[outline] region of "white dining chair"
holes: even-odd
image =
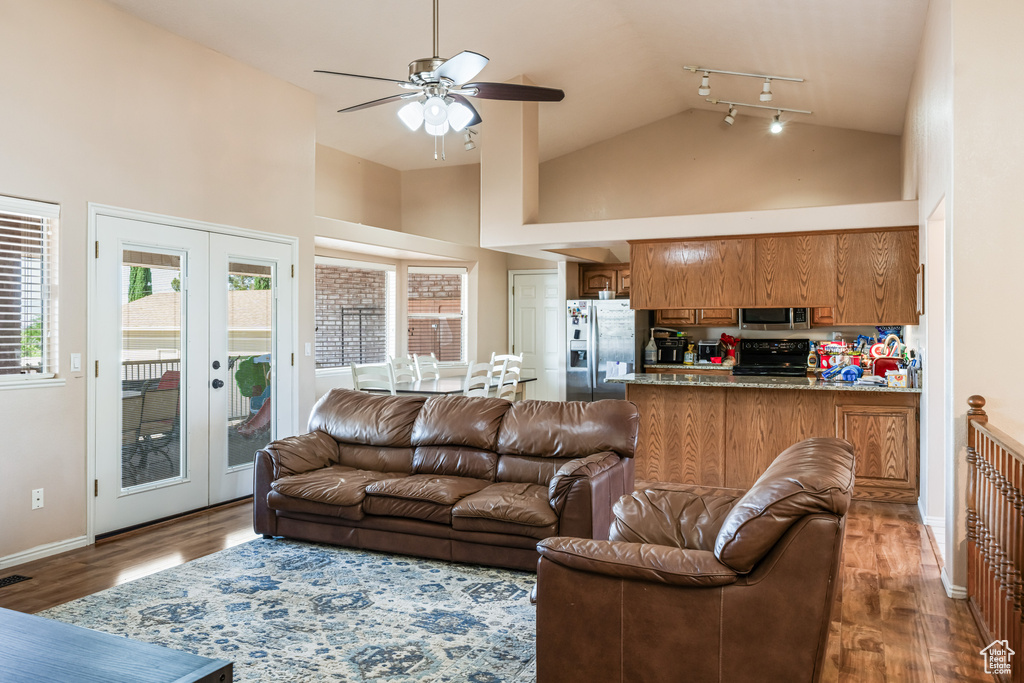
[[[392,368],[394,381],[397,383],[404,382],[412,382],[418,380],[418,372],[413,360],[407,356],[403,358],[392,357],[388,360]]]
[[[463,395],[473,397],[488,397],[491,383],[491,364],[486,362],[478,363],[471,362],[469,365],[464,386]]]
[[[356,364],[350,364],[354,389],[359,391],[376,390],[386,390],[392,395],[396,395],[394,374],[390,363],[357,366]]]
[[[492,376],[497,377],[499,387],[505,383],[504,378],[505,373],[514,368],[517,371],[516,376],[517,382],[519,377],[519,370],[521,370],[523,355],[507,354],[503,354],[499,355],[492,352],[491,358]]]
[[[438,361],[434,352],[427,356],[413,355],[414,362],[418,378],[421,380],[430,379],[440,379],[440,370]]]
[[[501,377],[497,389],[496,394],[498,398],[502,398],[514,402],[520,377],[520,367],[508,365]]]

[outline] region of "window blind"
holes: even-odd
[[[54,272],[53,234],[59,209],[54,205],[0,196],[0,381],[27,375],[53,374],[56,370],[56,307],[53,303],[55,284]]]

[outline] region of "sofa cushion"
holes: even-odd
[[[368,514],[415,518],[446,524],[451,524],[451,506],[461,499],[486,487],[491,483],[484,480],[462,477],[417,474],[405,478],[384,480],[372,483],[366,487],[367,497],[364,501],[364,511]]]
[[[749,572],[799,518],[815,513],[846,514],[854,484],[854,456],[852,444],[842,439],[822,437],[809,439],[793,445],[780,454],[748,491],[736,501],[723,523],[716,540],[715,554],[721,562],[739,572]]]
[[[499,430],[497,452],[501,454],[564,458],[576,458],[603,451],[613,451],[623,457],[633,457],[637,437],[638,415],[635,404],[621,400],[603,400],[592,402],[557,402],[528,400],[512,404],[507,412]]]
[[[413,474],[432,474],[472,478],[493,481],[497,465],[498,457],[495,453],[474,448],[454,446],[420,446],[415,449],[413,460]]]
[[[536,484],[506,482],[493,484],[458,501],[451,509],[453,529],[469,531],[482,531],[523,535],[541,539],[557,534],[558,519],[548,502],[547,488]]]
[[[545,458],[529,456],[501,455],[498,460],[495,480],[501,482],[512,482],[538,484],[547,487],[554,475],[562,465],[570,461],[570,458]]]
[[[700,550],[713,551],[718,533],[738,496],[715,495],[708,490],[697,488],[691,491],[650,488],[635,491],[620,498],[613,506],[613,518],[610,528],[609,540],[636,543],[642,543]]]
[[[363,501],[366,485],[384,479],[408,476],[400,473],[387,473],[355,469],[347,466],[336,465],[330,467],[281,478],[271,483],[272,489],[283,495],[334,505],[344,506],[357,505]]]
[[[466,446],[478,449],[493,451],[496,447],[498,430],[510,405],[506,400],[492,398],[473,398],[461,396],[435,396],[427,399],[417,417],[412,432],[412,444],[416,446]]]
[[[412,429],[417,416],[425,400],[424,396],[401,396],[379,395],[344,389],[333,389],[322,397],[313,408],[308,425],[309,432],[319,430],[331,435],[338,442],[376,446],[410,447]]]
[[[297,513],[327,517],[332,517],[352,521],[358,521],[364,519],[363,503],[347,506],[333,505],[285,495],[272,490],[266,495],[267,507],[280,513]]]
[[[374,446],[344,444],[338,444],[338,463],[358,469],[381,472],[403,473],[408,474],[412,472],[413,448]]]

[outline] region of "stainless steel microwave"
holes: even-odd
[[[782,330],[809,329],[810,325],[808,308],[745,308],[739,310],[741,329],[758,330]]]

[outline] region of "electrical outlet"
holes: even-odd
[[[44,490],[41,488],[32,490],[32,505],[31,509],[38,509],[44,507]]]

